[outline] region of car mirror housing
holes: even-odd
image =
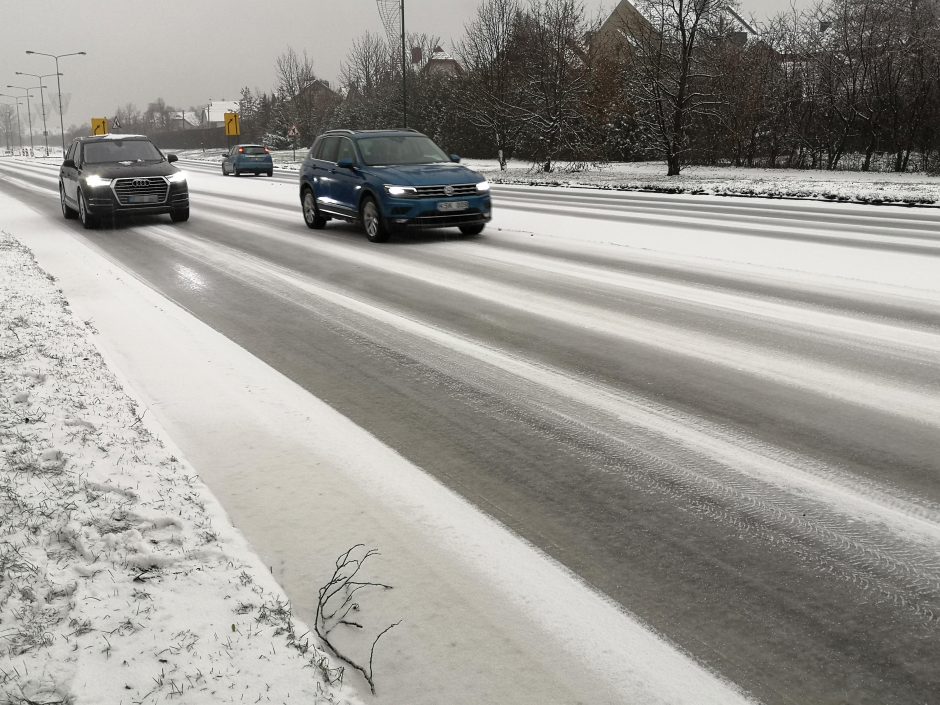
[[[455,163],[459,163],[461,159],[459,155],[455,154],[450,154],[449,157],[451,161]]]
[[[345,169],[352,169],[355,167],[355,163],[352,160],[344,159],[337,162],[337,167]]]
[[[173,154],[172,153],[167,155],[167,161],[170,163],[178,161],[178,156],[175,154]]]
[[[71,168],[75,168],[75,163],[73,159],[65,159],[62,163],[61,167]]]

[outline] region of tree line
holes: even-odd
[[[348,48],[336,86],[318,77],[309,55],[290,48],[276,59],[276,87],[267,91],[242,88],[240,105],[242,137],[280,148],[308,146],[324,129],[372,129],[407,126],[428,134],[448,151],[471,157],[526,160],[536,169],[552,171],[559,162],[590,163],[660,159],[672,175],[687,164],[940,172],[940,11],[937,0],[822,0],[810,8],[785,11],[761,25],[743,20],[740,7],[723,0],[640,0],[619,4],[612,16],[589,17],[580,0],[484,0],[449,49],[460,68],[455,72],[430,70],[427,60],[443,44],[438,36],[407,35],[408,53],[417,60],[406,65],[407,117],[403,113],[401,46],[382,35],[365,32]],[[140,113],[131,104],[117,110],[124,129],[150,133],[164,125],[172,109],[159,100]]]

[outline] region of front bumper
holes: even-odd
[[[83,188],[88,210],[92,215],[101,216],[120,214],[163,214],[185,209],[189,207],[189,197],[187,184],[175,184],[170,184],[164,200],[152,203],[121,203],[116,196],[110,186],[90,187],[86,184]]]
[[[398,198],[386,197],[384,205],[384,214],[387,222],[396,227],[421,228],[434,228],[481,224],[489,222],[492,216],[491,197],[487,194],[463,197],[443,198]],[[457,202],[467,202],[467,207],[460,210],[441,210],[440,203],[448,204]]]

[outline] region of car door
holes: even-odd
[[[77,204],[78,172],[78,167],[81,157],[81,142],[73,142],[65,158],[73,160],[74,166],[66,167],[62,167],[62,181],[67,201],[73,204]]]
[[[327,135],[320,141],[316,153],[311,161],[309,179],[313,186],[318,206],[327,211],[334,212],[338,210],[332,196],[333,178],[336,156],[339,145],[339,137],[332,135]]]
[[[353,142],[348,138],[340,136],[336,159],[337,164],[333,166],[331,176],[331,196],[337,208],[343,212],[354,216],[358,214],[358,201],[364,177],[359,168],[359,162]],[[352,167],[339,167],[340,162],[354,164]]]

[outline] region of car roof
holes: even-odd
[[[353,130],[347,129],[336,129],[327,131],[324,135],[370,136],[385,135],[391,135],[412,136],[417,135],[424,136],[423,134],[411,128],[398,128],[394,129]]]

